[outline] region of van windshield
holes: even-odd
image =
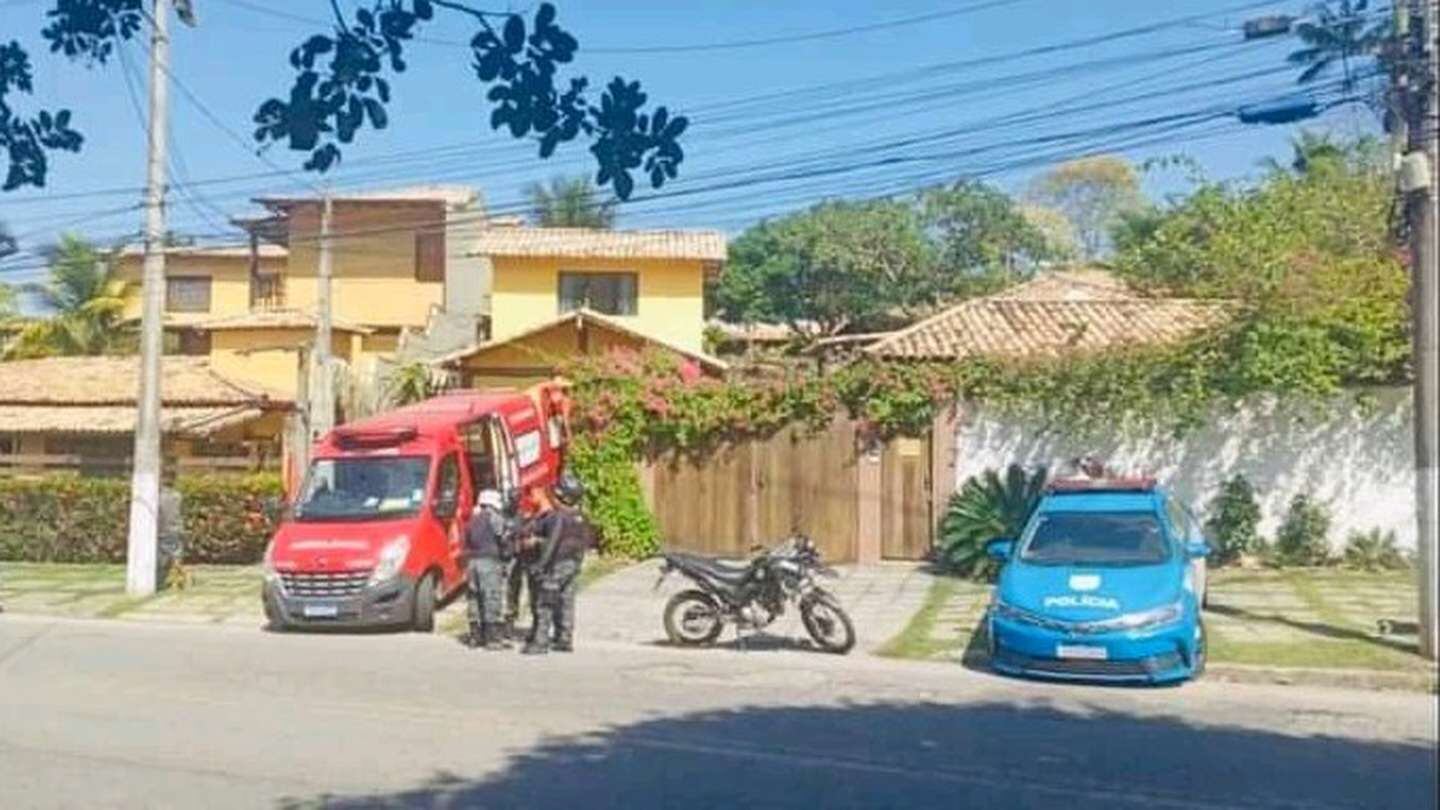
[[[303,491],[294,511],[295,519],[302,521],[357,520],[404,517],[417,514],[424,500],[427,487],[430,460],[425,457],[317,459],[311,464]]]
[[[1169,559],[1169,546],[1156,515],[1146,512],[1049,512],[1037,516],[1025,538],[1019,557],[1022,561],[1037,565],[1066,565],[1099,566],[1150,565],[1162,563]]]

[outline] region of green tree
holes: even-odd
[[[971,478],[949,500],[940,528],[941,559],[945,565],[960,574],[980,579],[989,579],[999,567],[988,555],[986,545],[991,540],[999,538],[1016,539],[1041,497],[1048,479],[1048,471],[1044,466],[1031,471],[1012,463],[1003,474],[991,469]]]
[[[1302,84],[1308,84],[1339,68],[1345,88],[1352,89],[1362,76],[1357,71],[1359,64],[1382,54],[1384,45],[1393,30],[1389,9],[1377,12],[1370,10],[1368,0],[1338,0],[1338,2],[1322,2],[1314,5],[1309,19],[1298,22],[1293,29],[1302,46],[1287,56],[1288,61],[1304,68],[1297,80]]]
[[[525,192],[531,207],[531,221],[539,227],[576,227],[608,229],[613,227],[616,213],[613,202],[602,200],[600,191],[587,176],[552,178],[548,184],[536,183],[529,186]]]
[[[807,210],[751,227],[731,244],[727,270],[714,290],[717,309],[725,319],[740,322],[771,321],[789,323],[799,329],[829,335],[847,328],[871,329],[895,316],[916,312],[936,301],[937,285],[921,219],[913,205],[896,201],[825,202]]]
[[[54,355],[89,355],[108,354],[130,350],[134,343],[133,329],[122,322],[124,302],[132,286],[115,277],[113,266],[106,256],[87,241],[72,235],[63,235],[58,245],[44,251],[49,259],[49,278],[45,283],[26,285],[25,289],[36,296],[49,315],[25,326],[6,350],[11,357],[30,357]]]
[[[926,189],[919,194],[918,203],[928,236],[933,244],[937,267],[936,292],[939,297],[954,297],[971,291],[986,292],[1034,266],[1038,262],[1055,257],[1057,253],[1045,234],[1008,195],[978,181],[960,181],[950,185]]]
[[[386,376],[384,382],[385,401],[392,407],[416,403],[438,395],[445,389],[445,379],[434,367],[419,361],[394,367]]]
[[[1133,165],[1122,157],[1111,155],[1098,155],[1062,163],[1033,180],[1027,193],[1031,201],[1058,210],[1070,221],[1079,240],[1082,258],[1092,260],[1102,257],[1110,249],[1110,231],[1125,213],[1143,207],[1144,199],[1140,189],[1139,176]]]
[[[1222,483],[1220,492],[1210,504],[1210,515],[1205,525],[1207,535],[1216,546],[1215,561],[1222,565],[1234,562],[1244,555],[1255,554],[1263,550],[1263,539],[1259,536],[1258,528],[1261,516],[1260,508],[1251,483],[1242,475],[1236,475]]]

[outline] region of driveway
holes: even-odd
[[[440,635],[273,635],[246,628],[0,617],[0,808],[42,808],[516,808],[558,810],[578,807],[709,808],[1063,807],[1067,810],[1255,808],[1273,810],[1436,807],[1434,696],[1208,683],[1161,691],[1052,686],[983,677],[957,666],[780,651],[759,655],[694,652],[592,641],[573,654],[539,657],[471,651]]]
[[[663,609],[670,595],[692,586],[689,580],[677,573],[668,577],[658,592],[653,588],[658,578],[659,561],[647,561],[606,576],[581,592],[576,633],[581,642],[595,640],[651,645],[664,644]],[[922,566],[910,563],[889,563],[876,565],[839,567],[839,578],[823,581],[823,586],[835,593],[855,623],[858,650],[873,651],[901,631],[922,604],[934,578]],[[771,650],[803,646],[808,638],[796,612],[792,610],[760,634],[745,639],[748,650]],[[733,628],[721,637],[721,645],[736,646]]]

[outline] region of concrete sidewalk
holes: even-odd
[[[610,574],[580,593],[577,632],[580,642],[591,639],[653,645],[666,643],[662,612],[670,596],[691,586],[689,579],[673,573],[657,592],[653,587],[659,575],[659,561],[647,561]],[[903,629],[925,599],[934,577],[919,565],[908,563],[887,563],[878,565],[838,567],[839,578],[823,581],[823,586],[835,594],[852,619],[857,633],[857,650],[873,651]],[[792,649],[805,646],[809,640],[796,611],[791,610],[760,634],[746,638],[750,649]],[[731,646],[735,641],[734,630],[727,630],[718,643]]]

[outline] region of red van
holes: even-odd
[[[343,425],[316,442],[305,480],[265,553],[263,603],[271,627],[279,630],[311,626],[406,626],[422,632],[433,630],[435,609],[464,589],[463,531],[478,491],[494,487],[523,510],[530,508],[532,491],[552,484],[561,469],[568,436],[568,405],[561,385],[548,382],[527,391],[457,392]]]

